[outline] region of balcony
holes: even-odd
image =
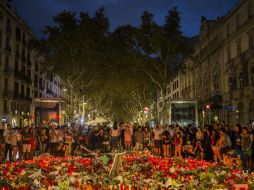
[[[12,75],[13,73],[13,69],[10,67],[5,67],[3,73],[8,76]]]
[[[8,99],[13,97],[14,93],[13,91],[8,90],[4,90],[1,95],[3,96],[1,97]]]
[[[26,75],[24,71],[18,71],[20,72],[15,71],[15,77],[19,78],[19,79],[28,83],[28,84],[32,84],[32,80],[31,77],[27,76]]]
[[[21,100],[29,102],[33,101],[32,100],[32,98],[28,96],[26,96],[23,94],[14,94],[14,99],[17,100]]]

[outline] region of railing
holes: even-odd
[[[21,100],[22,100],[30,102],[32,101],[32,98],[28,96],[26,96],[22,94],[14,94],[14,99],[18,100],[16,99]]]
[[[12,98],[14,94],[14,92],[9,90],[3,90],[2,95],[1,93],[2,97],[7,98]]]
[[[31,77],[27,76],[26,75],[24,71],[19,71],[19,72],[15,70],[14,74],[16,74],[14,75],[20,79],[20,80],[25,81],[29,84],[33,83],[32,82],[32,81]]]

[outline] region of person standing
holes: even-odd
[[[138,127],[138,129],[134,134],[135,144],[136,142],[134,149],[140,151],[143,149],[144,135],[141,127]]]
[[[18,145],[18,136],[17,131],[18,131],[16,128],[11,130],[11,135],[10,140],[11,138],[12,153],[12,161],[16,162],[17,161]]]
[[[209,127],[207,127],[205,133],[204,138],[205,156],[205,160],[210,161],[214,160],[213,159],[212,141],[212,137],[211,126]]]
[[[150,145],[150,141],[151,135],[149,129],[149,127],[145,127],[144,132],[144,147],[149,147]]]
[[[20,133],[22,133],[20,129],[21,128],[16,128],[17,143],[18,149],[18,159],[21,160],[22,158],[22,134]]]
[[[43,127],[40,131],[39,136],[38,134],[38,139],[40,154],[45,154],[46,152],[46,148],[48,140],[48,137],[46,133],[46,129],[44,128]]]
[[[222,160],[221,157],[220,152],[220,148],[218,143],[219,137],[219,133],[218,135],[217,129],[213,128],[211,134],[211,145],[213,153],[213,160],[216,162]]]
[[[220,137],[218,141],[219,148],[220,150],[221,157],[224,161],[224,157],[225,155],[228,151],[231,145],[230,146],[231,141],[229,144],[229,138],[225,132],[225,130],[226,129],[222,128],[220,130]]]
[[[22,142],[23,146],[23,159],[27,160],[30,159],[31,144],[32,134],[29,128],[29,126],[25,126],[24,130],[22,134],[23,138]]]
[[[165,157],[169,157],[171,154],[171,146],[170,148],[171,142],[171,138],[170,134],[168,130],[165,130],[163,134],[162,135],[163,151],[164,158]]]
[[[115,150],[113,149],[118,148],[119,140],[120,131],[118,127],[116,121],[113,125],[112,129],[110,130],[111,142],[111,150]]]
[[[64,139],[65,151],[65,155],[71,155],[71,150],[72,144],[74,141],[72,131],[73,130],[69,129],[65,132]]]
[[[4,155],[6,160],[12,161],[12,153],[11,138],[11,125],[9,124],[7,124],[7,128],[5,129],[3,134],[5,145],[5,151]]]
[[[56,126],[54,123],[51,127],[51,129],[49,131],[49,150],[51,151],[49,151],[51,155],[55,155],[55,151],[57,143],[58,137],[58,132],[56,128]]]
[[[132,149],[131,148],[131,142],[132,138],[130,128],[129,130],[129,126],[126,126],[125,130],[124,131],[124,136],[125,148],[128,150]]]
[[[5,123],[2,123],[0,126],[0,163],[5,160],[4,154],[5,152],[5,143],[3,135],[4,131],[4,127]]]
[[[174,143],[175,147],[175,156],[180,158],[181,160],[182,158],[182,137],[180,132],[177,132],[176,134]]]
[[[161,127],[162,126],[158,125],[153,129],[154,137],[154,153],[158,155],[162,154],[161,153],[161,145],[162,143],[161,136],[162,130],[161,132]]]
[[[249,133],[249,131],[247,127],[244,127],[242,130],[242,148],[243,152],[246,165],[246,168],[250,169],[252,166],[252,161],[251,159],[252,155],[252,151],[253,137],[251,133]]]

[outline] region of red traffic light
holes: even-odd
[[[210,105],[206,105],[206,109],[210,109]]]

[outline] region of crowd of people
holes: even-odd
[[[148,151],[156,155],[166,157],[176,156],[180,159],[190,157],[198,159],[203,159],[209,161],[220,161],[232,167],[243,167],[246,169],[254,169],[253,158],[254,144],[253,140],[254,134],[254,128],[250,123],[246,126],[237,125],[230,127],[222,123],[211,125],[207,125],[202,129],[193,125],[190,125],[182,127],[178,125],[157,125],[153,128],[148,126],[140,126],[136,124],[120,123],[115,123],[110,127],[105,124],[94,126],[83,127],[73,124],[70,126],[59,126],[50,123],[42,124],[37,127],[33,125],[27,126],[22,129],[18,128],[14,128],[9,124],[0,126],[0,150],[1,154],[0,161],[16,161],[22,159],[30,159],[34,156],[47,153],[55,156],[72,155],[81,154],[83,149],[87,152],[99,152],[103,153],[112,152],[116,150],[139,151]]]

